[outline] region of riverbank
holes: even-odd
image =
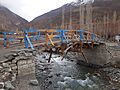
[[[48,59],[48,54],[40,54],[42,55],[38,55],[36,59],[37,60],[36,67],[36,75],[38,82],[39,80],[39,85],[41,89],[42,90],[68,90],[66,89],[73,90],[118,90],[120,89],[119,84],[120,76],[116,74],[120,74],[120,70],[119,68],[110,67],[97,69],[88,67],[82,65],[78,65],[76,62],[76,60],[71,59],[67,59],[67,58],[62,61],[61,62],[62,57],[58,55],[53,55],[50,64],[47,63]],[[115,76],[117,80],[116,84],[113,80],[115,80]],[[112,70],[110,69],[112,68]]]
[[[15,83],[15,90],[41,90],[39,86],[38,85],[36,86],[37,85],[32,85],[30,84],[31,80],[36,80],[36,78],[35,73],[26,75],[18,77],[17,78],[17,79]]]
[[[35,56],[37,52],[36,50],[24,49],[13,49],[15,50],[11,49],[13,50],[9,51],[0,58],[0,89],[12,90],[16,90],[15,87],[15,83],[14,83],[18,77],[20,77],[30,74],[35,73],[35,67],[34,56]],[[4,50],[3,52],[5,52]]]
[[[117,58],[120,54],[120,47],[115,46],[110,44],[108,49],[110,49],[112,54],[115,58],[113,60],[115,59],[115,62],[112,63],[111,66],[103,68],[98,69],[94,68],[87,67],[82,65],[78,65],[77,60],[78,59],[71,59],[66,57],[63,61],[61,61],[62,57],[63,56],[57,55],[52,55],[51,62],[52,63],[47,63],[48,61],[49,53],[42,52],[38,50],[22,49],[9,49],[7,53],[7,51],[0,52],[1,53],[0,64],[0,89],[4,89],[3,90],[6,88],[7,85],[7,88],[11,88],[13,90],[59,90],[69,89],[70,90],[75,90],[72,88],[79,87],[78,90],[80,89],[90,90],[119,90],[120,88],[120,75],[119,58]],[[36,80],[36,76],[39,83],[39,85],[38,86],[34,86],[30,85],[30,81],[32,80]],[[84,84],[79,81],[83,82],[87,80],[91,82],[90,83],[86,82],[85,85],[85,87],[81,86]],[[117,52],[112,52],[115,50]],[[71,86],[73,85],[73,87],[70,87],[71,84]],[[75,86],[74,84],[75,82],[76,84]],[[72,56],[73,55],[69,56],[72,57]],[[64,86],[65,84],[65,88]]]

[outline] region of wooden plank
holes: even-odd
[[[4,38],[4,35],[0,34],[0,38]]]

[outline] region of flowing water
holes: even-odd
[[[96,76],[95,75],[95,69],[94,69],[80,65],[76,64],[77,63],[73,60],[68,59],[66,58],[62,61],[61,62],[62,57],[59,55],[52,55],[51,62],[52,63],[47,63],[48,58],[48,54],[47,53],[43,53],[45,54],[39,55],[36,58],[36,76],[39,82],[39,87],[40,85],[41,90],[107,90],[103,87],[105,87],[105,81]]]

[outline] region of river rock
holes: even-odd
[[[58,77],[62,74],[60,73],[59,73],[54,74]]]
[[[66,82],[57,81],[59,82],[56,83],[60,86],[58,87],[66,87],[67,86]]]
[[[53,76],[53,74],[49,74],[48,77],[48,78],[52,78]]]
[[[48,81],[49,84],[52,84],[52,81]]]
[[[8,90],[15,90],[15,87],[10,83],[12,82],[9,81],[5,82],[5,89]]]
[[[4,71],[7,72],[11,72],[12,71],[11,68],[4,68]]]
[[[2,66],[3,64],[3,68],[9,68],[11,66],[7,63],[3,63]]]
[[[30,58],[28,57],[23,56],[19,56],[15,58],[17,60],[15,61],[22,60],[26,60]]]
[[[18,65],[12,63],[10,66],[10,67],[14,67]]]
[[[4,82],[0,82],[0,90],[5,88],[4,87],[4,85],[5,87]]]
[[[34,51],[33,51],[32,54],[34,56],[35,56],[40,52]]]
[[[44,56],[43,54],[42,58],[46,58],[45,54]]]
[[[20,56],[25,56],[25,51],[21,51],[17,54]]]
[[[17,59],[13,59],[15,60],[12,60],[12,64],[16,64],[17,63]]]
[[[2,65],[1,67],[0,65],[0,72],[3,68]]]
[[[9,61],[10,61],[14,59],[15,59],[15,57],[11,55],[7,58],[8,60]]]
[[[11,71],[15,74],[17,74],[19,72],[15,69],[14,69]]]
[[[4,63],[8,61],[8,59],[6,58],[1,59],[0,57],[0,63]]]
[[[30,85],[37,86],[38,86],[38,81],[36,80],[30,80]]]
[[[31,57],[32,55],[32,53],[25,53],[26,58],[27,57]]]
[[[11,79],[12,82],[16,80],[16,74],[13,74],[12,78],[11,76],[12,80]]]
[[[17,57],[19,55],[16,53],[12,53],[12,56]]]
[[[41,63],[46,63],[46,60],[45,59],[41,59],[40,62]]]
[[[4,57],[8,59],[8,61],[10,61],[14,59],[15,57],[14,58],[13,53],[8,53],[10,54],[6,54]]]
[[[15,66],[11,68],[13,69],[11,70],[15,70],[19,67]]]

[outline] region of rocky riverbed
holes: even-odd
[[[41,55],[37,55],[36,58],[36,76],[39,83],[41,90],[118,90],[120,89],[119,84],[120,78],[119,74],[120,70],[119,68],[110,67],[98,69],[87,67],[80,65],[79,65],[75,62],[76,60],[71,59],[73,60],[67,59],[67,58],[62,61],[61,62],[62,57],[59,55],[53,55],[51,59],[51,63],[47,63],[48,61],[48,53],[42,53]],[[113,82],[115,81],[116,83]]]
[[[66,57],[61,62],[62,57],[61,55],[55,54],[52,55],[51,61],[52,62],[48,63],[49,53],[39,51],[39,50],[22,49],[18,50],[11,51],[11,52],[0,57],[0,90],[120,90],[120,67],[119,60],[120,48],[115,46],[111,46],[107,49],[111,50],[110,52],[113,57],[115,61],[112,62],[108,67],[100,68],[92,68],[81,65],[78,64],[76,59],[72,58],[73,59]],[[72,57],[73,55],[69,56]],[[37,81],[36,79],[37,77]]]

